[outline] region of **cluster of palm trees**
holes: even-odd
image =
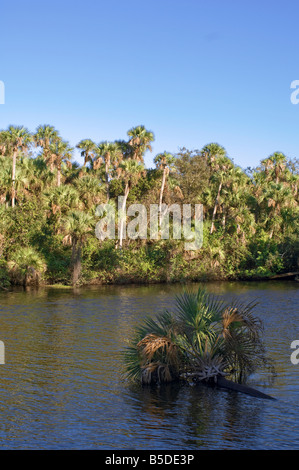
[[[238,383],[244,383],[251,374],[261,370],[274,373],[272,361],[267,356],[263,340],[263,325],[260,319],[253,314],[255,303],[243,304],[236,301],[227,304],[201,288],[196,291],[188,290],[176,296],[173,311],[166,310],[153,317],[146,318],[137,326],[123,355],[126,377],[130,380],[146,385],[163,384],[175,381],[181,381],[189,383],[205,383],[231,386],[229,380]]]
[[[55,244],[59,239],[64,247],[71,246],[72,284],[80,281],[82,251],[94,231],[96,206],[101,203],[115,204],[117,196],[122,196],[123,210],[129,200],[147,205],[154,203],[158,204],[160,221],[166,204],[202,204],[204,209],[204,245],[193,264],[177,242],[163,245],[169,267],[173,263],[178,272],[195,270],[194,278],[200,264],[207,270],[228,275],[232,275],[240,269],[244,272],[254,271],[261,275],[285,269],[294,268],[299,256],[298,237],[299,200],[298,195],[298,162],[287,158],[284,154],[276,152],[262,161],[258,168],[243,170],[230,159],[222,145],[211,143],[198,150],[189,151],[183,147],[175,156],[167,151],[154,156],[155,168],[146,169],[144,163],[145,151],[151,151],[155,135],[141,124],[129,130],[127,140],[104,141],[96,143],[90,139],[83,139],[76,146],[83,158],[82,166],[72,160],[75,151],[52,125],[40,125],[34,133],[21,126],[12,126],[0,131],[0,252],[3,261],[12,264],[15,275],[18,262],[21,270],[20,258],[14,253],[23,249],[26,256],[25,271],[31,269],[47,272],[48,265],[47,260],[37,262],[37,255],[41,256],[51,249],[50,244],[45,248],[43,244],[50,232]],[[145,244],[142,240],[134,244],[125,239],[123,220],[120,226],[115,248],[139,249]],[[91,248],[95,253],[100,247],[94,243]]]
[[[28,166],[28,158],[37,147],[39,152],[35,162],[34,172],[37,173],[37,166],[43,161],[46,166],[42,176],[44,181],[40,189],[46,188],[44,194],[48,196],[50,211],[62,225],[62,231],[66,232],[63,242],[72,244],[73,284],[77,284],[80,274],[82,244],[93,225],[92,216],[88,211],[92,205],[103,201],[102,168],[104,166],[104,177],[106,193],[106,203],[110,198],[109,189],[111,177],[124,182],[124,192],[123,203],[125,207],[131,187],[135,185],[140,175],[145,171],[143,157],[146,150],[151,150],[151,144],[154,140],[154,134],[141,125],[128,130],[129,141],[102,142],[97,144],[90,139],[83,139],[76,146],[81,152],[84,162],[81,171],[75,176],[77,165],[71,162],[74,149],[65,141],[61,137],[55,127],[48,125],[40,125],[33,134],[23,126],[9,126],[7,130],[0,131],[0,154],[3,173],[1,177],[1,201],[14,209],[17,200],[16,187],[18,183],[22,184],[22,178],[24,174],[24,166]],[[18,174],[18,181],[16,180],[17,160],[21,160],[22,174]],[[11,177],[7,174],[8,164],[8,159],[11,159]],[[30,186],[27,181],[23,180],[25,192]],[[63,183],[73,183],[61,189],[63,171]],[[71,210],[67,216],[61,219],[61,213]],[[54,178],[56,178],[56,188],[52,189]],[[119,245],[122,246],[122,226]],[[23,196],[21,192],[19,202],[21,202]],[[88,172],[85,168],[89,164]],[[83,203],[80,207],[80,199]]]

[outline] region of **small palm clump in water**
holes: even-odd
[[[179,380],[195,383],[199,382],[212,383],[223,385],[228,382],[224,377],[228,378],[234,383],[244,383],[250,374],[261,368],[271,367],[271,362],[266,356],[265,349],[262,338],[263,326],[261,321],[251,313],[256,304],[243,305],[236,302],[227,306],[200,288],[198,292],[185,292],[181,295],[176,297],[175,312],[170,312],[166,310],[154,319],[150,318],[145,320],[142,325],[137,328],[132,343],[125,351],[125,365],[128,378],[139,381],[143,384],[151,384],[166,383]]]

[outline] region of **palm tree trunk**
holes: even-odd
[[[61,184],[61,168],[59,165],[57,168],[57,186],[59,187]]]
[[[55,166],[54,162],[54,158],[51,154],[50,161],[50,170],[53,174]]]
[[[214,230],[214,224],[217,211],[218,204],[220,196],[222,185],[222,181],[219,185],[218,191],[214,207],[212,218],[212,223],[211,227],[210,234],[212,234]]]
[[[15,205],[15,182],[16,166],[17,152],[16,150],[13,154],[12,172],[12,207],[16,206]]]
[[[220,387],[226,388],[230,390],[237,391],[241,392],[245,394],[250,395],[257,398],[261,398],[275,400],[275,398],[260,391],[243,384],[233,382],[224,378],[224,377],[219,376],[218,378],[217,376],[217,385]]]
[[[26,287],[28,286],[29,280],[29,274],[27,270],[26,269],[25,278],[24,276],[23,286]]]
[[[165,185],[166,177],[166,168],[164,168],[163,173],[161,187],[160,191],[159,206],[159,221],[161,227],[162,217],[162,208],[163,194]]]
[[[124,214],[126,205],[127,197],[128,197],[130,188],[129,187],[129,183],[126,183],[124,196],[123,199],[121,210],[122,211],[121,216],[121,220],[119,238],[119,247],[122,248],[122,246],[124,227],[125,219]]]
[[[72,275],[72,285],[74,286],[78,283],[81,272],[81,254],[82,250],[80,241],[75,239],[73,242],[72,249],[72,266],[73,270]]]
[[[106,161],[105,168],[105,176],[106,186],[107,202],[108,202],[110,198],[109,189],[109,165]]]

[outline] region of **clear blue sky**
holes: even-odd
[[[0,78],[5,84],[5,104],[0,106],[0,129],[6,128],[9,124],[22,125],[34,131],[39,124],[53,124],[74,147],[82,138],[90,138],[98,142],[105,140],[126,139],[129,128],[141,124],[156,134],[152,153],[146,156],[147,167],[152,166],[152,157],[165,150],[176,153],[183,146],[191,149],[200,148],[210,142],[217,142],[225,147],[230,157],[242,167],[255,166],[263,159],[275,151],[282,151],[291,158],[299,157],[299,105],[293,105],[290,100],[290,83],[299,78],[299,2],[294,0],[257,1],[217,0],[153,0],[146,2],[131,0],[65,0],[46,2],[31,0],[0,1]]]

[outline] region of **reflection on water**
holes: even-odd
[[[257,300],[256,313],[264,320],[267,349],[275,361],[277,377],[273,384],[268,384],[262,376],[252,378],[254,386],[278,398],[274,403],[224,390],[185,386],[170,385],[158,388],[133,386],[123,382],[119,355],[132,331],[141,318],[173,306],[175,297],[183,288],[178,285],[130,286],[111,286],[75,289],[46,288],[26,291],[20,289],[0,294],[0,338],[5,344],[5,365],[0,365],[0,447],[7,449],[202,449],[299,449],[299,428],[298,389],[299,367],[290,362],[290,343],[299,337],[299,283],[214,283],[205,285],[209,291],[226,300],[236,297],[245,302]]]

